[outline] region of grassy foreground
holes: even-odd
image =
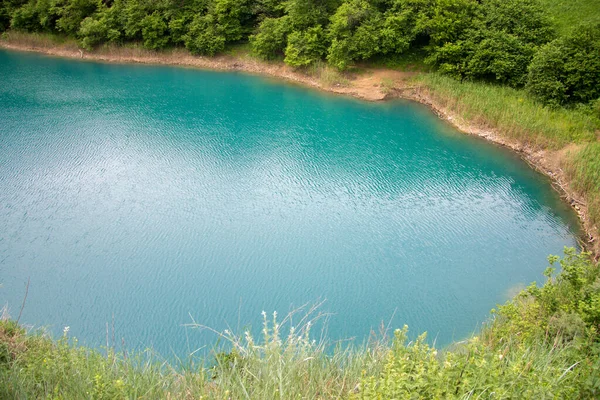
[[[311,340],[309,321],[285,334],[276,316],[265,320],[262,337],[256,340],[247,333],[238,336],[226,331],[219,334],[226,341],[221,350],[215,350],[211,366],[193,365],[174,367],[146,353],[130,355],[108,351],[108,355],[77,346],[76,340],[68,337],[68,329],[60,340],[54,341],[38,332],[28,333],[11,320],[0,321],[0,398],[95,399],[154,398],[181,399],[322,399],[329,398],[374,399],[523,398],[527,399],[598,398],[600,394],[600,270],[587,253],[577,254],[574,249],[566,249],[564,258],[550,257],[551,266],[545,273],[547,280],[542,287],[533,284],[512,300],[492,312],[492,318],[478,335],[442,351],[428,346],[423,335],[414,341],[407,341],[407,327],[395,331],[393,339],[372,342],[362,347],[329,347],[327,343]],[[560,264],[561,271],[556,275],[554,266]]]

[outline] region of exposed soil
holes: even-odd
[[[415,84],[411,78],[417,73],[382,69],[365,68],[359,73],[347,76],[342,82],[329,84],[318,78],[292,68],[280,62],[267,63],[245,55],[223,55],[212,57],[193,56],[181,49],[158,53],[136,48],[112,48],[95,52],[82,51],[72,44],[60,45],[21,43],[7,39],[0,40],[0,47],[13,50],[32,51],[56,56],[106,62],[127,63],[158,64],[182,66],[225,71],[235,70],[283,79],[326,91],[350,96],[369,101],[379,101],[392,98],[400,98],[412,100],[427,105],[441,118],[447,121],[464,133],[476,135],[516,151],[533,168],[550,177],[555,188],[577,213],[585,230],[585,237],[581,239],[581,244],[596,254],[596,260],[600,254],[600,245],[599,230],[591,224],[587,211],[585,200],[572,189],[566,176],[561,167],[567,153],[577,151],[579,145],[573,144],[557,151],[533,148],[517,141],[507,139],[500,132],[490,129],[482,124],[464,120],[447,108],[443,104],[430,89]]]

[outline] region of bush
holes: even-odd
[[[287,37],[291,30],[289,17],[285,16],[280,18],[266,18],[260,25],[256,34],[250,36],[250,42],[252,50],[256,55],[265,60],[273,59],[284,54],[287,42]]]
[[[551,23],[546,14],[536,0],[485,0],[477,10],[466,1],[463,13],[458,13],[455,23],[448,32],[448,38],[456,38],[451,41],[443,42],[446,38],[445,25],[434,24],[435,18],[424,25],[435,35],[430,48],[431,52],[426,62],[439,68],[441,72],[450,74],[461,79],[467,78],[484,80],[516,87],[523,86],[526,82],[527,68],[538,46],[551,40],[554,34]],[[452,12],[452,5],[444,5],[450,9],[440,8],[450,15],[457,15],[456,11]],[[474,18],[472,24],[468,28],[465,22],[472,14]]]
[[[600,24],[593,25],[583,25],[572,31],[568,36],[559,38],[542,47],[536,54],[531,63],[527,81],[527,90],[545,104],[554,105],[561,105],[579,102],[590,102],[600,97]]]
[[[28,31],[37,31],[42,29],[39,13],[36,0],[31,0],[15,11],[12,15],[11,22],[10,24],[12,28],[17,29]]]
[[[482,32],[479,43],[472,46],[473,50],[466,64],[465,76],[471,78],[506,84],[513,87],[524,86],[528,65],[534,53],[534,48],[526,43],[516,36],[509,34],[504,31],[496,31],[495,30]]]
[[[285,63],[294,67],[301,67],[309,65],[317,61],[322,59],[327,50],[327,45],[323,28],[320,26],[313,27],[301,32],[293,32],[288,37],[288,44],[285,51]]]
[[[224,50],[226,39],[219,28],[215,23],[214,18],[211,14],[204,16],[197,16],[190,25],[188,34],[184,38],[185,45],[188,50],[194,54],[198,54],[212,56]]]
[[[213,8],[212,12],[215,17],[215,21],[218,25],[221,33],[228,42],[240,40],[247,35],[251,28],[248,24],[251,18],[250,4],[249,0],[213,0]]]
[[[145,17],[140,23],[141,27],[144,47],[155,50],[163,48],[169,43],[168,29],[167,25],[161,14],[156,11],[154,13]]]
[[[331,44],[329,48],[327,58],[330,63],[338,69],[343,70],[355,60],[362,59],[367,59],[383,50],[382,45],[383,37],[381,27],[384,23],[382,14],[366,0],[351,0],[342,4],[331,18],[328,33]]]
[[[62,32],[72,36],[76,35],[80,28],[80,25],[85,18],[92,15],[96,10],[99,3],[95,0],[67,0],[65,5],[59,8],[58,14],[59,12],[60,17],[56,22],[56,28]]]

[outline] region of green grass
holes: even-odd
[[[566,169],[571,178],[573,186],[577,191],[583,194],[587,202],[589,216],[593,224],[600,226],[600,142],[595,142],[587,145],[568,160]]]
[[[416,79],[435,99],[468,122],[484,127],[496,130],[504,136],[538,148],[558,149],[570,143],[580,143],[596,140],[596,130],[600,129],[600,121],[593,115],[584,111],[548,108],[536,102],[523,91],[507,87],[477,82],[461,82],[436,73],[419,74]]]
[[[556,275],[548,268],[546,283],[540,287],[533,285],[493,313],[493,317],[478,335],[439,351],[426,343],[424,335],[413,341],[407,341],[407,327],[396,331],[390,340],[373,341],[362,347],[337,346],[311,339],[310,317],[291,330],[287,322],[265,316],[262,336],[256,340],[247,333],[216,332],[225,345],[215,349],[211,362],[173,366],[149,352],[127,355],[109,350],[106,355],[80,346],[66,334],[56,342],[39,332],[28,333],[13,321],[0,321],[0,398],[13,399],[319,399],[345,398],[356,399],[429,398],[433,399],[504,398],[535,399],[566,398],[598,398],[600,391],[600,271],[587,254],[578,254],[571,248],[560,262],[562,272]],[[559,258],[551,258],[555,265]]]
[[[579,24],[587,22],[600,22],[600,0],[540,0],[541,3],[551,16],[557,28],[559,34],[566,34]]]

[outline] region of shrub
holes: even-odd
[[[291,33],[288,37],[288,43],[285,52],[285,63],[294,67],[303,67],[322,59],[327,49],[326,41],[323,28],[319,26],[309,28],[304,31]]]
[[[527,81],[527,90],[545,104],[554,105],[561,105],[578,102],[586,103],[600,98],[600,24],[590,25],[580,25],[567,36],[559,38],[542,47],[536,54],[531,63]]]
[[[552,40],[554,33],[549,18],[536,0],[485,0],[477,10],[465,3],[464,13],[458,15],[456,23],[448,33],[448,38],[455,38],[451,41],[441,42],[445,39],[444,24],[438,33],[435,18],[425,25],[436,39],[432,41],[427,63],[439,67],[441,72],[450,74],[461,79],[467,78],[484,80],[516,87],[524,85],[526,80],[528,66],[538,46]],[[466,27],[466,21],[472,14],[474,17],[471,27]]]
[[[268,60],[273,59],[283,54],[287,43],[287,37],[291,30],[289,17],[285,16],[280,18],[266,18],[260,25],[256,34],[250,36],[250,42],[252,50],[256,55],[263,59]]]
[[[212,56],[224,49],[226,40],[219,27],[215,23],[214,18],[211,14],[204,16],[196,16],[190,25],[188,34],[184,36],[185,47],[194,54],[199,54]]]
[[[145,17],[140,23],[141,27],[144,47],[155,50],[165,47],[169,43],[168,29],[167,25],[161,14],[156,11],[154,13]]]

